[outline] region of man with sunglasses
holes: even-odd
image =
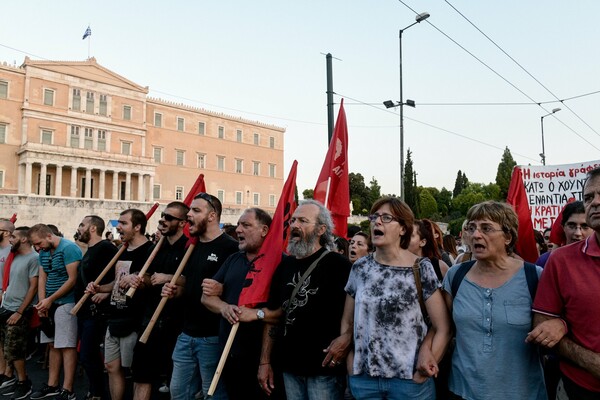
[[[182,332],[179,336],[172,356],[173,362],[173,371],[170,386],[171,400],[193,400],[200,390],[206,395],[217,366],[221,353],[221,347],[219,343],[219,333],[220,317],[201,304],[202,284],[204,279],[213,277],[227,258],[238,250],[238,242],[220,230],[220,220],[222,209],[221,202],[214,196],[203,192],[196,195],[192,203],[188,214],[189,232],[193,239],[198,240],[183,273],[183,278],[174,285],[168,283],[164,285],[162,295],[170,298],[181,296],[184,316]],[[213,400],[227,399],[227,395],[221,381],[212,397]]]
[[[132,368],[132,374],[134,385],[134,400],[150,400],[152,384],[158,382],[161,375],[168,377],[172,369],[171,357],[177,338],[181,330],[183,316],[181,310],[180,298],[167,302],[146,344],[137,341],[134,350]],[[184,234],[184,228],[187,222],[188,206],[182,202],[175,201],[168,204],[162,213],[158,225],[158,232],[164,238],[144,278],[147,289],[147,301],[144,306],[142,326],[141,331],[145,330],[151,319],[161,299],[161,290],[163,285],[171,280],[184,255],[188,239]]]

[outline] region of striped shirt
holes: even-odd
[[[53,253],[45,250],[40,251],[39,256],[40,264],[47,275],[45,288],[46,292],[46,298],[57,292],[68,279],[68,274],[66,266],[75,262],[79,262],[82,258],[82,253],[79,247],[74,243],[66,239],[62,238]],[[59,299],[53,302],[59,304],[66,304],[75,302],[73,289]]]

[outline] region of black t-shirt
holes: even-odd
[[[112,259],[119,249],[107,240],[103,240],[90,247],[89,246],[78,267],[78,273],[74,291],[76,301],[78,301],[83,297],[85,289],[89,283],[94,281]],[[90,295],[88,299],[84,304],[77,314],[79,318],[90,318],[93,316],[99,316],[107,312],[109,305],[108,299],[98,304],[92,303]],[[114,280],[114,268],[111,269],[100,282],[101,285],[109,283]]]
[[[108,321],[108,327],[111,335],[118,337],[124,337],[135,331],[140,329],[143,312],[143,307],[147,300],[147,290],[136,290],[135,295],[131,298],[127,298],[125,294],[129,289],[120,289],[118,286],[121,276],[139,272],[145,263],[151,252],[152,242],[148,241],[142,245],[132,250],[127,249],[120,257],[115,266],[115,284],[110,299],[110,315]]]
[[[346,297],[345,288],[351,267],[350,261],[339,253],[331,252],[324,256],[310,275],[306,279],[291,305],[287,306],[295,285],[307,269],[326,249],[322,248],[314,254],[304,259],[285,257],[274,274],[269,301],[269,309],[277,309],[285,305],[288,311],[283,317],[282,334],[277,350],[276,358],[280,361],[283,371],[305,376],[330,375],[345,374],[345,366],[341,364],[337,368],[321,367],[325,354],[323,350],[340,334],[340,326]]]
[[[176,242],[171,245],[166,237],[148,269],[147,274],[160,273],[173,275],[176,271],[185,253],[188,238],[183,234]],[[158,323],[159,328],[169,326],[169,329],[181,329],[183,317],[183,312],[181,308],[180,299],[175,298],[168,301],[161,313]],[[148,302],[145,305],[142,325],[147,326],[158,305],[161,300],[161,293],[163,284],[146,288]]]
[[[220,297],[225,303],[238,305],[239,297],[244,285],[245,279],[251,267],[251,263],[247,258],[245,252],[239,252],[230,256],[221,267],[213,279],[223,283],[223,292]],[[253,321],[241,323],[229,354],[234,357],[241,357],[258,361],[260,355],[262,340],[263,325],[262,321]],[[224,346],[228,338],[232,325],[224,318],[220,318],[220,327],[219,334],[221,346]],[[262,307],[258,304],[256,308]]]
[[[183,301],[184,317],[183,332],[192,337],[203,337],[218,336],[219,332],[220,315],[214,314],[201,304],[202,288],[202,281],[206,278],[212,278],[225,261],[228,256],[238,251],[238,242],[226,234],[222,234],[210,242],[198,242],[189,259],[183,272],[186,279]]]

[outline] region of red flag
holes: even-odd
[[[17,218],[17,214],[15,212],[11,218],[10,217],[10,222],[14,224],[16,222]]]
[[[295,194],[297,166],[297,161],[294,161],[287,179],[285,183],[268,233],[258,253],[257,257],[253,263],[253,268],[248,272],[243,288],[239,297],[238,304],[247,306],[252,308],[258,304],[267,301],[273,273],[281,261],[283,251],[287,242],[289,231],[289,221],[297,206],[295,198]]]
[[[563,212],[566,205],[577,200],[573,197],[568,199],[567,203],[561,210],[551,227],[550,237],[549,241],[560,246],[566,245],[566,236],[563,228],[562,221]]]
[[[5,260],[3,272],[2,289],[3,292],[6,292],[7,286],[8,288],[10,274],[11,266],[13,260],[15,256],[15,253],[11,250]]]
[[[347,235],[347,219],[350,214],[349,201],[350,203],[348,169],[348,133],[346,117],[342,99],[334,131],[324,163],[314,190],[314,199],[322,203],[330,210],[334,224],[334,234],[345,238]]]
[[[512,205],[518,217],[518,239],[516,243],[516,252],[527,262],[535,263],[539,255],[536,245],[531,217],[531,213],[529,206],[523,181],[523,175],[520,167],[514,167],[507,197],[507,203]]]
[[[188,207],[192,205],[191,204],[194,198],[197,194],[202,192],[206,192],[206,189],[204,179],[204,174],[200,174],[198,177],[184,200],[184,202]],[[189,224],[186,224],[184,228],[184,234],[190,239],[189,228]],[[190,241],[195,243],[197,242],[197,239],[193,239]]]

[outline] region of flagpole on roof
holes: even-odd
[[[91,30],[90,33],[88,36],[88,61],[90,58],[91,42]],[[90,25],[88,23],[88,29],[90,29]]]

